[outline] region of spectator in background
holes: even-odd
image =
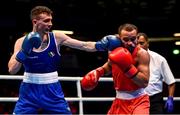
[[[140,44],[140,46],[146,50],[147,50],[150,55],[150,77],[148,86],[145,89],[145,90],[150,97],[150,114],[162,114],[163,112],[163,93],[162,95],[163,89],[163,82],[165,82],[168,86],[168,98],[165,104],[165,109],[167,113],[172,113],[173,111],[174,106],[173,99],[175,88],[175,79],[165,58],[159,54],[153,51],[149,50],[149,43],[148,36],[144,33],[138,33],[137,37],[138,41],[138,44]]]

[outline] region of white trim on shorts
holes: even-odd
[[[117,91],[116,89],[116,98],[123,99],[127,99],[128,100],[136,98],[142,95],[145,95],[146,94],[144,88],[140,88],[140,89],[133,91]]]
[[[31,73],[25,72],[24,75],[23,82],[27,83],[42,84],[46,84],[58,82],[58,74],[56,70],[55,72],[47,73]]]

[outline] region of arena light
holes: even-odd
[[[75,32],[72,31],[62,30],[51,30],[54,32],[59,32],[57,31],[62,32],[65,34],[71,35]]]
[[[153,38],[149,38],[150,43],[151,42],[155,42],[168,41],[180,41],[180,37],[156,37],[158,38],[154,37]]]
[[[176,41],[175,44],[176,45],[180,45],[180,41]]]
[[[180,54],[180,50],[178,49],[173,49],[173,54],[176,55]]]
[[[180,33],[174,33],[174,37],[180,37]]]

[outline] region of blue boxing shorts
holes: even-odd
[[[15,106],[15,108],[13,114],[37,114],[40,109],[42,113],[49,114],[72,114],[71,112],[68,104],[64,97],[64,94],[61,87],[60,83],[58,82],[46,84],[37,84],[22,82],[20,87],[19,98]]]

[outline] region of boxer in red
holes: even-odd
[[[110,110],[109,108],[108,114],[149,114],[149,110],[150,106],[149,101],[149,96],[145,93],[144,88],[148,85],[149,77],[149,66],[150,58],[148,52],[142,48],[137,44],[137,41],[136,36],[138,32],[138,30],[136,26],[132,24],[124,24],[119,27],[118,32],[119,39],[122,41],[122,46],[117,48],[116,48],[110,52],[108,58],[109,56],[108,62],[94,70],[91,71],[85,75],[81,81],[81,84],[83,89],[88,91],[93,89],[97,86],[99,78],[105,74],[111,72],[112,72],[113,79],[114,83],[114,87],[116,91],[116,97],[112,104]]]

